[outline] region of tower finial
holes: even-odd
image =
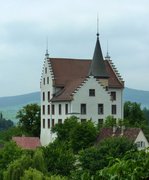
[[[105,57],[106,60],[110,60],[109,51],[109,44],[107,39],[107,53]]]
[[[46,52],[45,56],[48,58],[49,58],[48,47],[48,37],[46,37]]]
[[[99,38],[99,17],[97,13],[97,38]]]

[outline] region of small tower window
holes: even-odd
[[[45,128],[45,119],[43,119],[43,128]]]
[[[47,66],[45,69],[45,74],[47,74]]]
[[[95,96],[95,89],[89,89],[89,96]]]
[[[112,105],[112,114],[116,114],[117,112],[117,110],[116,105]]]
[[[48,128],[50,128],[50,119],[48,119]]]

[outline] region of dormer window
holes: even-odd
[[[95,96],[95,89],[89,89],[89,96]]]

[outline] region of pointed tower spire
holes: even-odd
[[[99,27],[98,29],[99,23],[98,25],[99,21],[97,17],[97,37],[96,44],[93,57],[92,62],[90,67],[89,76],[91,76],[103,78],[107,78],[109,77],[107,72],[106,69],[103,57],[101,48],[99,38]]]
[[[45,57],[48,58],[49,58],[48,47],[48,37],[46,37],[46,52]]]
[[[105,60],[110,60],[109,49],[109,45],[107,40],[107,53],[105,57]]]

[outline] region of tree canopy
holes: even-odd
[[[17,119],[19,119],[19,125],[23,131],[27,133],[32,136],[38,136],[39,138],[40,132],[40,106],[37,104],[29,104],[25,106],[17,112]]]

